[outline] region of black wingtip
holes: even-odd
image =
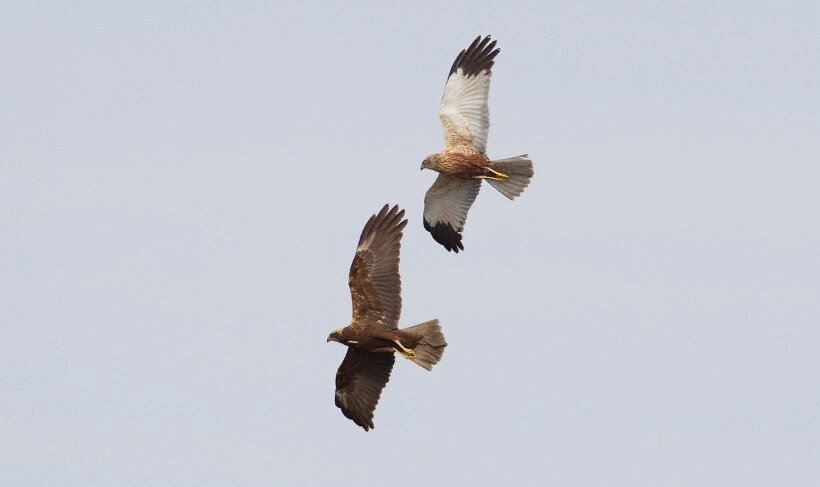
[[[482,39],[480,34],[470,45],[467,49],[462,50],[456,58],[451,67],[448,78],[460,68],[465,76],[476,76],[483,71],[489,72],[494,64],[494,59],[499,53],[501,49],[495,49],[497,40],[490,41],[492,36],[488,35]]]
[[[452,251],[456,253],[464,249],[462,242],[462,235],[449,225],[441,222],[437,223],[432,226],[425,220],[423,220],[424,228],[430,233],[434,240],[443,246],[448,251]]]

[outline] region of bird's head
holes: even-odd
[[[434,156],[429,156],[425,158],[424,158],[421,164],[421,170],[428,168],[428,170],[431,166],[431,161],[433,157]]]
[[[327,339],[327,342],[335,341],[336,342],[342,343],[342,329],[341,328],[335,330],[331,332]]]

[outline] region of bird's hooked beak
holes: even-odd
[[[342,330],[338,329],[333,331],[328,335],[327,342],[335,341],[339,341],[340,336],[341,338]]]

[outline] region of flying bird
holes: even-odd
[[[386,204],[378,214],[372,215],[363,228],[349,274],[349,284],[352,300],[352,320],[349,326],[335,330],[328,336],[327,341],[334,341],[348,346],[347,353],[336,374],[335,403],[345,416],[366,430],[373,429],[373,414],[382,390],[390,378],[395,351],[429,371],[440,360],[447,345],[437,319],[403,329],[398,329],[401,306],[401,284],[399,272],[400,243],[407,220],[403,220],[404,210],[399,211],[398,206],[390,208]]]
[[[482,179],[486,180],[496,189],[511,200],[520,195],[528,185],[533,175],[533,165],[527,154],[500,160],[490,160],[485,153],[489,127],[488,95],[492,68],[500,49],[495,49],[496,41],[490,42],[490,35],[483,39],[479,36],[457,56],[449,72],[439,110],[439,114],[444,131],[444,151],[426,157],[421,164],[421,170],[426,168],[439,172],[439,176],[426,193],[423,219],[424,228],[431,233],[434,240],[450,251],[458,252],[463,249],[462,233],[468,211],[478,195]]]

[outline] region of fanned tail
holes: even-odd
[[[490,166],[493,170],[507,175],[510,178],[501,181],[487,178],[487,182],[509,199],[513,199],[520,195],[529,184],[534,173],[532,161],[527,158],[527,154],[510,158],[492,161]]]
[[[432,320],[401,330],[402,332],[411,333],[422,337],[414,348],[415,356],[412,361],[429,371],[436,364],[440,361],[443,355],[444,349],[447,345],[438,320]]]

